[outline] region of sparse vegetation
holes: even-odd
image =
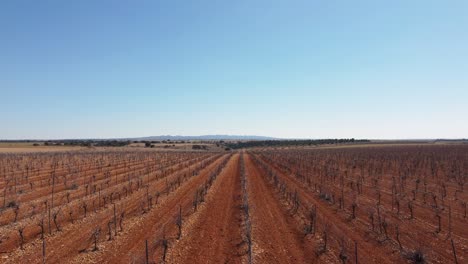
[[[459,176],[468,166],[467,145],[442,146],[409,146],[325,148],[268,148],[251,151],[214,152],[206,151],[188,151],[102,150],[89,150],[82,152],[11,154],[0,155],[0,185],[3,205],[0,211],[0,252],[12,252],[31,247],[23,251],[26,257],[46,258],[42,251],[46,241],[51,253],[47,255],[47,261],[73,258],[75,254],[88,254],[93,251],[100,251],[99,255],[86,255],[97,260],[121,261],[130,262],[169,262],[191,253],[190,249],[207,244],[200,238],[194,236],[194,232],[214,232],[212,244],[237,250],[235,255],[247,263],[256,263],[255,245],[277,235],[286,236],[287,243],[275,239],[270,255],[284,258],[279,248],[307,253],[293,256],[300,262],[323,260],[339,263],[366,262],[366,256],[372,254],[377,260],[408,261],[415,263],[436,262],[456,262],[466,257],[460,237],[468,237],[466,230],[459,228],[466,223],[466,195]],[[231,209],[225,216],[238,222],[225,228],[222,223],[213,223],[209,226],[200,222],[209,215],[216,216],[225,205]],[[416,239],[437,244],[436,248],[415,244]],[[273,214],[258,215],[265,209],[258,206],[268,208]],[[214,203],[220,201],[217,212],[210,210]],[[126,259],[124,252],[132,251],[133,259]],[[234,188],[231,181],[236,176],[239,184]],[[269,220],[275,228],[263,229]],[[229,250],[225,249],[213,251],[225,255]],[[31,242],[40,237],[43,245]],[[232,234],[237,234],[239,241],[233,242]],[[180,256],[173,255],[173,249],[182,252]],[[261,200],[261,196],[272,196],[269,200]],[[198,241],[193,247],[186,241]],[[108,252],[115,246],[119,252]],[[188,249],[179,249],[180,242]]]

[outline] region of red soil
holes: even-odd
[[[239,169],[239,155],[236,154],[216,181],[207,197],[206,203],[202,205],[189,221],[184,229],[185,236],[179,241],[175,243],[169,254],[168,263],[242,263],[242,259],[244,254],[241,225],[242,220],[240,216],[241,210],[240,178]]]
[[[417,249],[429,263],[454,263],[453,240],[459,264],[468,260],[468,221],[465,212],[468,193],[463,187],[468,167],[468,148],[464,146],[399,146],[397,147],[309,149],[266,150],[249,152],[219,153],[188,152],[184,153],[118,152],[81,152],[74,154],[17,154],[0,157],[0,190],[3,190],[5,203],[14,200],[20,205],[15,218],[15,207],[0,206],[0,263],[42,263],[42,246],[44,241],[46,246],[46,263],[163,263],[164,251],[166,263],[248,263],[248,230],[251,230],[253,263],[355,263],[357,258],[359,263],[411,263]],[[48,220],[48,207],[54,213],[60,211],[57,221],[60,231],[52,223],[50,229],[46,223],[44,240],[40,238],[41,229],[37,224],[40,219]],[[19,229],[24,228],[24,249],[20,249]],[[98,249],[94,252],[94,232],[98,227],[101,232],[96,236]],[[441,231],[436,231],[438,224],[436,214],[441,218]],[[84,202],[88,205],[86,216],[82,207]],[[51,204],[51,191],[54,190],[54,205]],[[413,206],[413,218],[408,207]],[[181,226],[180,238],[178,222]]]
[[[251,201],[252,239],[254,242],[253,249],[254,255],[253,259],[254,263],[306,263],[306,254],[303,246],[301,242],[300,235],[295,224],[290,221],[276,198],[264,180],[260,172],[252,162],[248,155],[246,158],[246,170],[249,181],[250,203]]]

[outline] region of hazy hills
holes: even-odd
[[[129,138],[129,140],[150,141],[173,140],[274,140],[279,138],[268,137],[264,136],[246,135],[207,135],[195,136],[165,135],[161,135],[159,136],[153,136],[134,138]]]

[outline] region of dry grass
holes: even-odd
[[[43,152],[66,151],[79,150],[83,149],[83,147],[71,146],[44,146],[42,142],[34,142],[40,144],[40,146],[36,146],[32,145],[35,143],[21,142],[0,142],[0,153],[14,153],[37,152]]]

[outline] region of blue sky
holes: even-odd
[[[0,2],[0,139],[91,138],[132,137],[153,135],[250,134],[282,137],[321,138],[468,138],[468,1],[273,1],[177,1],[12,1]]]

